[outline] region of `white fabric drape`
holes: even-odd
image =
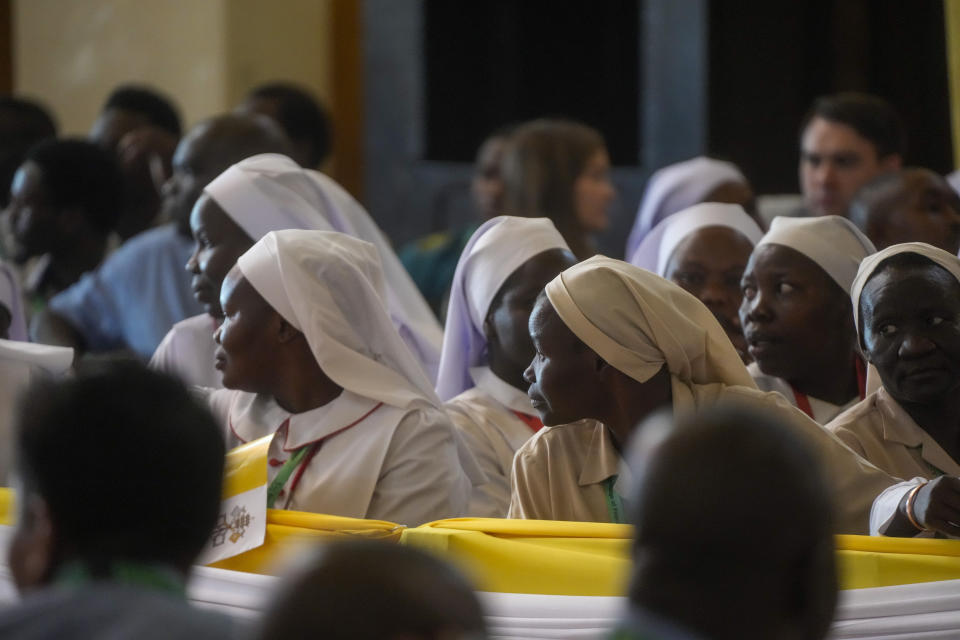
[[[549,219],[500,216],[487,221],[474,232],[463,251],[456,269],[450,293],[441,359],[436,389],[441,400],[446,401],[474,386],[469,368],[485,364],[486,341],[483,331],[483,323],[494,297],[510,275],[530,259],[543,252],[554,249],[570,250],[563,238]]]

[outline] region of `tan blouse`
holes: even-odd
[[[898,403],[882,387],[865,399],[830,422],[827,426],[838,438],[871,463],[895,477],[905,479],[920,477],[931,479],[944,474],[960,475],[960,466],[928,433],[924,431]]]
[[[621,473],[620,458],[605,427],[594,421],[583,422],[543,429],[519,449],[514,460],[509,517],[543,519],[610,522],[609,503],[604,484],[606,479]],[[835,512],[834,529],[839,534],[868,534],[871,507],[874,499],[897,480],[869,463],[777,393],[764,393],[752,388],[718,383],[688,386],[673,377],[673,405],[675,413],[683,413],[721,404],[732,404],[750,409],[770,411],[809,442],[823,463],[828,485],[833,493]],[[621,476],[615,486],[619,495],[627,495],[629,482]]]

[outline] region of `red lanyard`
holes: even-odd
[[[322,446],[325,441],[355,426],[364,420],[384,404],[380,402],[369,411],[355,421],[328,435],[314,442],[304,445],[296,450],[283,466],[268,488],[268,507],[273,508],[274,501],[278,497],[294,466],[296,467],[283,508],[287,507],[298,484],[305,470]],[[286,419],[277,432],[289,425],[289,419]]]
[[[866,372],[863,360],[859,357],[855,357],[855,367],[857,379],[858,391],[860,400],[865,399],[866,381]],[[811,418],[815,420],[813,412],[808,396],[792,387],[791,385],[797,407]]]
[[[533,416],[514,410],[511,411],[535,433],[544,427],[543,423],[537,416]]]

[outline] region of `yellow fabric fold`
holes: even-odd
[[[229,451],[226,457],[223,486],[223,499],[229,498],[267,484],[267,459],[269,446],[273,436],[269,435],[245,444]]]
[[[404,526],[384,521],[356,519],[338,516],[271,509],[267,510],[267,522],[264,544],[238,555],[209,565],[217,568],[269,575],[276,575],[283,572],[283,568],[288,565],[293,557],[324,540],[363,537],[361,538],[398,542]]]

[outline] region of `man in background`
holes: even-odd
[[[799,172],[800,184],[806,213],[813,216],[830,215],[846,216],[850,203],[858,189],[876,175],[901,168],[905,151],[905,135],[901,121],[893,106],[878,96],[858,93],[842,93],[817,98],[801,125]]]

